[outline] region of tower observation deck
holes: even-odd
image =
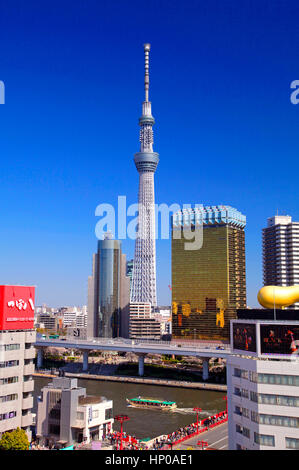
[[[135,243],[135,249],[131,293],[131,302],[150,302],[153,306],[157,306],[156,285],[156,257],[155,234],[155,208],[154,185],[154,175],[159,159],[159,154],[153,151],[153,126],[155,122],[151,110],[151,103],[149,100],[149,58],[150,44],[144,44],[145,64],[145,77],[144,81],[145,91],[145,100],[142,105],[142,115],[139,120],[140,130],[140,151],[134,155],[134,160],[139,176],[138,209],[138,228]]]

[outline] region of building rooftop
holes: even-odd
[[[210,206],[203,206],[202,204],[198,204],[193,208],[183,209],[173,214],[173,226],[176,227],[192,225],[211,225],[228,224],[237,226],[244,228],[246,224],[246,216],[233,207],[224,205]]]
[[[108,400],[104,397],[96,396],[84,396],[86,397],[81,396],[80,398],[79,396],[79,402],[78,400],[79,405],[84,405],[101,403],[105,402]]]

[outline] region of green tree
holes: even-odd
[[[2,436],[2,437],[0,441],[0,450],[28,450],[29,448],[29,441],[27,435],[25,431],[19,428],[17,428],[17,429],[10,432],[5,432]]]

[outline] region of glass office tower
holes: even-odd
[[[97,253],[93,257],[93,274],[89,277],[88,284],[88,337],[100,337],[111,338],[125,335],[122,330],[128,320],[126,310],[129,304],[129,278],[126,274],[126,255],[121,252],[121,242],[106,235],[105,240],[99,240]]]
[[[245,239],[244,228],[247,220],[240,212],[229,206],[204,206],[200,205],[196,208],[180,211],[173,216],[172,233],[172,318],[173,338],[216,340],[229,341],[229,320],[236,318],[236,308],[246,308],[245,249]],[[186,239],[184,238],[183,227],[194,229],[197,220],[202,226],[203,242],[201,248],[196,250],[186,250]],[[173,236],[175,231],[181,231],[180,237]]]

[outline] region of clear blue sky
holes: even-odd
[[[127,195],[128,203],[137,202],[138,176],[132,157],[139,149],[138,121],[143,97],[143,42],[152,43],[150,59],[150,97],[156,122],[154,148],[161,155],[156,175],[156,199],[158,203],[229,204],[247,215],[246,248],[248,305],[256,305],[256,294],[262,283],[261,230],[269,216],[284,212],[299,220],[298,151],[299,106],[290,103],[290,82],[299,78],[299,51],[298,2],[270,0],[195,0],[148,0],[144,2],[132,0],[38,0],[0,0],[0,78],[6,85],[6,104],[0,106],[1,283],[37,284],[37,302],[55,306],[86,303],[87,281],[97,241],[94,230],[96,224],[95,207],[102,202],[115,204],[118,195]],[[158,302],[163,305],[170,302],[169,284],[171,278],[170,241],[158,241],[157,246]],[[134,241],[125,241],[122,246],[129,258],[133,256]]]

